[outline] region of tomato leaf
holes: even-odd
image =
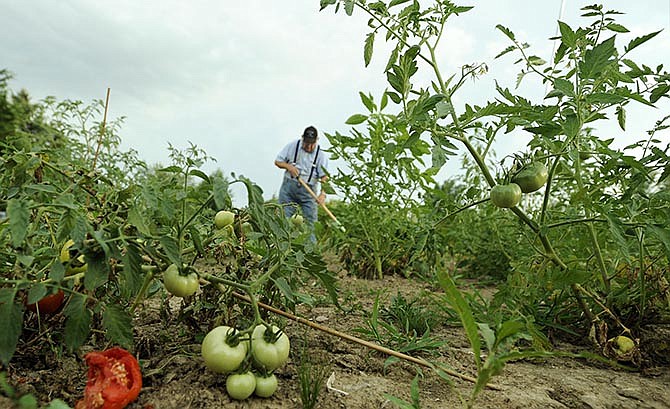
[[[86,340],[90,332],[92,315],[85,305],[87,297],[83,294],[75,293],[66,306],[63,313],[67,318],[64,331],[64,341],[69,350],[72,351],[80,347]]]
[[[127,348],[129,348],[133,346],[132,320],[131,316],[123,309],[116,305],[106,304],[103,314],[103,325],[106,330],[106,336],[109,340]]]
[[[131,225],[136,227],[139,232],[145,235],[150,235],[150,230],[145,222],[145,218],[141,215],[137,207],[138,206],[131,206],[128,212],[128,221]]]
[[[474,355],[474,359],[478,369],[481,369],[481,345],[479,336],[478,327],[475,321],[471,308],[465,300],[453,281],[448,272],[443,270],[438,270],[438,282],[445,292],[446,297],[448,301],[458,314],[460,318],[473,351]]]
[[[142,263],[142,259],[140,251],[135,243],[129,243],[126,247],[126,252],[123,256],[123,268],[122,272],[123,282],[123,291],[126,296],[131,296],[137,294],[141,287],[144,274],[141,268]]]
[[[103,254],[98,257],[92,257],[88,252],[85,256],[85,261],[88,266],[84,279],[84,284],[87,290],[94,290],[107,282],[109,273],[109,264]]]
[[[505,34],[510,40],[515,41],[515,36],[513,32],[507,28],[499,24],[495,26],[497,27],[496,28]]]
[[[646,42],[660,33],[663,30],[658,30],[660,31],[653,32],[640,37],[638,37],[630,41],[629,43],[624,49],[626,53],[630,52],[632,50],[642,44]]]
[[[625,27],[622,25],[615,23],[610,23],[606,25],[606,28],[619,33],[626,33],[630,31]]]
[[[41,283],[37,283],[30,288],[28,292],[27,301],[26,299],[27,304],[35,304],[44,297],[47,293],[47,287]]]
[[[666,229],[661,227],[650,225],[644,230],[649,234],[655,237],[663,246],[665,250],[666,257],[670,257],[670,232]]]
[[[351,16],[353,14],[353,10],[355,3],[355,1],[353,0],[344,0],[345,8],[345,13],[349,16]]]
[[[77,212],[70,209],[65,209],[58,224],[58,234],[57,236],[59,241],[64,241],[70,238],[78,242],[84,239],[88,230],[88,223],[86,219]]]
[[[196,226],[192,225],[191,225],[189,229],[192,241],[198,253],[202,254],[206,253],[202,243],[202,238]]]
[[[179,247],[177,242],[172,236],[164,235],[160,237],[160,242],[164,249],[167,255],[171,262],[177,265],[181,265],[181,257]]]
[[[368,117],[367,115],[359,114],[355,114],[351,116],[344,122],[348,125],[357,125],[362,123],[366,121]]]
[[[18,199],[10,199],[7,203],[7,214],[9,222],[9,230],[11,234],[11,242],[14,247],[19,247],[25,238],[28,231],[28,227],[30,216],[29,204],[26,201]]]
[[[624,108],[621,105],[616,108],[617,121],[621,129],[625,131],[626,125],[626,112]]]
[[[205,181],[205,182],[210,183],[210,179],[205,173],[198,169],[193,169],[189,171],[189,175],[198,177]]]
[[[567,46],[571,48],[575,46],[577,37],[575,33],[569,25],[563,22],[559,21],[558,23],[562,42]]]
[[[63,401],[59,399],[54,399],[47,405],[45,409],[71,409],[71,407]]]
[[[376,106],[374,102],[373,97],[362,92],[358,92],[362,102],[370,112],[374,112],[376,110]]]
[[[220,177],[212,177],[212,192],[215,204],[217,209],[229,208],[231,200],[228,191],[229,184],[224,178]]]
[[[364,61],[365,67],[367,67],[371,61],[371,59],[373,52],[373,48],[374,44],[375,36],[374,32],[370,32],[366,37],[364,48]]]
[[[558,78],[554,80],[554,85],[556,89],[562,92],[567,96],[573,97],[575,95],[574,91],[574,87],[572,83],[572,82],[562,78]]]
[[[21,333],[23,320],[23,308],[14,302],[16,294],[16,290],[12,288],[0,288],[0,362],[7,366],[15,351],[18,340]]]
[[[402,4],[407,2],[411,0],[393,0],[389,3],[388,7],[389,9],[394,6]]]
[[[603,71],[603,70],[613,62],[612,58],[616,52],[615,43],[615,38],[614,36],[597,45],[592,49],[586,51],[584,55],[584,60],[579,62],[580,73],[580,77],[594,79],[598,77]]]

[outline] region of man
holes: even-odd
[[[283,181],[279,193],[279,203],[284,205],[285,216],[290,217],[295,213],[297,204],[301,207],[303,215],[310,226],[317,220],[317,207],[325,201],[326,194],[320,187],[321,183],[326,182],[328,178],[328,154],[321,149],[317,142],[318,134],[316,127],[310,126],[305,129],[301,138],[288,144],[279,152],[274,163],[278,167],[285,170]],[[308,184],[314,193],[320,192],[316,201],[304,186],[298,181],[298,177]]]

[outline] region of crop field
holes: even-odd
[[[628,31],[616,12],[595,4],[581,9],[584,25],[575,28],[561,22],[552,61],[544,61],[508,27],[496,26],[507,44],[497,57],[516,59],[521,80],[548,90],[540,103],[513,89],[497,86],[497,97],[477,106],[458,91],[487,72],[485,63],[465,66],[459,72],[442,72],[438,45],[447,24],[472,8],[445,2],[320,0],[324,12],[367,14],[370,33],[362,41],[364,64],[375,58],[386,60],[387,90],[378,96],[360,92],[361,109],[346,120],[347,131],[326,134],[331,158],[347,165],[332,171],[324,189],[331,193],[314,226],[301,217],[286,218],[281,205],[247,177],[201,170],[214,157],[194,144],[183,150],[169,145],[170,164],[156,167],[121,149],[122,121],[107,117],[107,103],[48,99],[34,103],[26,90],[11,90],[9,68],[0,71],[0,292],[0,408],[142,408],[669,408],[670,404],[670,146],[667,136],[670,116],[655,107],[670,97],[670,76],[663,66],[652,67],[628,53],[639,47],[653,47],[658,31],[619,41]],[[615,135],[597,130],[605,122],[626,130],[631,104],[659,115],[642,139],[618,149]],[[501,159],[494,154],[494,142],[516,132],[530,137],[525,149]],[[464,176],[437,179],[447,161],[460,161]],[[391,44],[387,55],[373,54],[375,40]],[[239,206],[230,194],[233,187],[243,189],[246,201]]]

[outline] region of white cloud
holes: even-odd
[[[311,123],[323,132],[349,132],[344,122],[352,113],[364,112],[357,92],[371,93],[377,99],[386,85],[383,71],[390,46],[378,35],[371,67],[363,67],[363,42],[367,31],[367,17],[357,9],[352,18],[330,8],[320,13],[317,0],[270,1],[264,0],[231,1],[203,0],[197,2],[114,0],[34,0],[30,2],[1,1],[0,29],[5,40],[0,42],[3,67],[17,74],[12,86],[24,87],[36,98],[53,95],[60,99],[103,100],[107,87],[111,87],[110,115],[127,117],[121,132],[125,147],[137,149],[148,162],[167,162],[167,142],[184,149],[191,140],[219,160],[208,167],[246,175],[261,185],[269,196],[278,189],[282,174],[272,164],[277,151]],[[513,58],[491,59],[509,44],[495,26],[499,22],[536,47],[536,53],[546,59],[552,49],[548,38],[554,34],[560,3],[517,0],[513,3],[479,0],[472,11],[450,18],[439,55],[440,67],[445,78],[458,71],[463,64],[485,62],[492,72],[474,82],[467,82],[455,102],[483,103],[494,95],[494,78],[513,88],[519,68],[511,65]],[[636,50],[635,58],[651,57],[653,63],[669,61],[668,1],[656,0],[637,4],[617,3],[615,8],[627,8],[621,22],[638,35],[664,28],[651,50]],[[575,26],[585,24],[577,9],[590,2],[566,2],[564,20]],[[428,82],[428,72],[415,80]]]

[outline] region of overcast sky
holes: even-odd
[[[387,57],[381,43],[370,67],[364,68],[362,53],[367,19],[359,10],[351,18],[330,8],[319,12],[319,0],[202,0],[198,1],[76,0],[0,0],[0,66],[16,74],[10,85],[14,91],[24,87],[36,101],[47,96],[86,101],[104,99],[107,88],[111,88],[109,116],[127,118],[120,132],[124,150],[135,149],[146,162],[168,164],[167,142],[184,149],[190,140],[218,160],[205,166],[207,173],[217,168],[247,176],[260,185],[268,199],[277,193],[282,175],[272,162],[283,145],[298,137],[307,125],[315,125],[321,133],[350,132],[345,120],[354,113],[364,112],[358,94],[361,90],[378,98],[386,84],[382,69]],[[517,57],[492,58],[511,43],[494,25],[503,24],[532,46],[533,54],[548,60],[554,44],[548,39],[556,34],[556,21],[560,18],[574,28],[592,22],[579,16],[579,8],[594,1],[481,0],[457,3],[476,6],[474,10],[450,20],[440,57],[441,69],[448,76],[459,71],[463,64],[485,62],[490,72],[475,83],[470,83],[457,95],[457,103],[482,103],[494,97],[494,80],[513,89],[519,69],[511,64]],[[633,60],[653,66],[670,63],[670,0],[609,1],[605,7],[627,13],[616,20],[632,31],[616,44],[620,47],[635,37],[662,29],[663,33],[631,54]],[[611,129],[620,144],[643,138],[654,122],[670,112],[667,100],[654,112],[639,117],[634,110],[628,113],[629,130],[625,133]],[[496,148],[500,154],[522,148],[523,141],[505,141]],[[529,97],[540,98],[545,90],[535,84],[527,90]],[[455,160],[442,175],[458,171]]]

